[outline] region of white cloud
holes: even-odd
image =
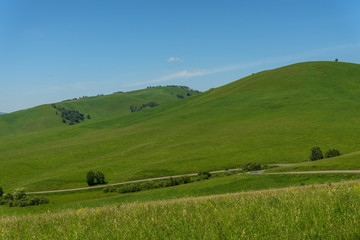
[[[306,61],[312,58],[317,56],[321,56],[325,53],[333,52],[335,50],[351,49],[355,47],[359,47],[360,43],[356,43],[354,44],[350,44],[328,47],[329,48],[316,49],[311,51],[305,52],[301,54],[285,56],[280,56],[269,59],[265,59],[260,61],[256,61],[239,64],[218,68],[205,69],[185,70],[166,75],[159,78],[146,81],[131,83],[125,86],[131,87],[132,86],[146,85],[164,82],[177,79],[188,79],[194,77],[208,75],[223,72],[260,67],[264,68],[269,66],[274,67],[271,65],[282,63],[286,63],[288,64],[298,62],[299,60]],[[183,61],[180,59],[175,57],[171,57],[165,61],[171,62],[174,61]],[[330,58],[326,60],[331,60]]]
[[[147,81],[131,83],[126,86],[134,86],[150,84],[159,83],[168,81],[176,79],[186,79],[199,76],[202,76],[219,72],[227,71],[232,70],[233,67],[229,67],[225,68],[206,69],[186,70],[185,70],[166,75],[159,78]]]
[[[171,57],[167,59],[166,58],[166,62],[171,62],[178,61],[183,62],[183,60],[182,59],[178,57],[172,57],[174,56]]]

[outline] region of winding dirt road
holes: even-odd
[[[145,179],[135,180],[124,182],[110,184],[104,185],[95,186],[79,188],[68,189],[54,190],[43,191],[31,192],[27,192],[27,194],[41,194],[52,193],[65,192],[76,191],[87,190],[92,189],[103,188],[120,185],[132,183],[144,182],[149,181],[167,179],[172,178],[176,178],[188,176],[195,176],[199,174],[197,173],[193,173],[189,174],[185,174],[172,176],[157,177],[155,178]],[[248,172],[248,174],[265,174],[269,175],[288,174],[314,174],[335,173],[356,173],[360,174],[360,170],[332,170],[316,171],[312,171],[290,172],[283,172],[271,173],[267,173],[263,172],[266,170],[258,170],[260,171],[256,171]],[[230,171],[240,171],[243,169],[239,168],[237,169],[228,169],[224,170],[212,171],[209,173],[220,173]]]
[[[193,173],[189,174],[186,174],[171,176],[158,177],[154,178],[146,179],[135,180],[124,182],[110,184],[104,185],[95,186],[79,188],[68,189],[54,190],[42,191],[32,192],[28,192],[25,194],[40,194],[53,193],[64,192],[77,191],[93,189],[99,188],[103,188],[120,185],[132,183],[144,182],[148,181],[159,180],[163,179],[176,178],[188,176],[195,176],[199,174],[197,173]],[[240,171],[243,169],[239,168],[237,169],[228,169],[224,170],[212,171],[209,173],[218,173],[232,171]]]

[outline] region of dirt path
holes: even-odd
[[[53,190],[46,191],[30,192],[25,193],[27,194],[40,194],[53,193],[64,192],[77,191],[86,190],[90,189],[103,188],[120,185],[132,183],[144,182],[148,181],[159,180],[163,179],[176,178],[188,176],[195,176],[199,174],[197,173],[193,173],[189,174],[185,174],[172,176],[167,176],[154,178],[137,180],[130,181],[117,183],[104,185],[94,186],[90,187],[76,188],[71,189]],[[239,168],[237,169],[228,169],[224,170],[212,171],[209,173],[218,173],[230,171],[240,171],[243,169]]]

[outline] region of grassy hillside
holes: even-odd
[[[97,189],[69,192],[41,194],[41,196],[45,196],[49,199],[50,204],[41,205],[22,208],[16,207],[11,208],[6,205],[0,206],[0,217],[17,215],[18,216],[37,213],[53,213],[71,209],[76,209],[88,207],[92,207],[107,206],[111,204],[120,204],[136,202],[144,202],[174,199],[192,197],[206,196],[219,194],[243,192],[279,188],[283,188],[293,186],[300,186],[312,184],[318,184],[338,182],[353,180],[360,180],[360,174],[352,173],[339,173],[315,174],[311,175],[307,174],[278,174],[274,175],[262,174],[251,174],[244,173],[234,175],[213,177],[208,180],[195,182],[171,187],[148,190],[132,193],[119,193],[117,192],[103,193],[102,189]]]
[[[88,170],[99,170],[103,172],[110,183],[119,181],[203,170],[212,170],[237,167],[249,162],[274,163],[294,163],[306,160],[312,146],[321,145],[323,149],[336,148],[345,153],[359,151],[360,117],[360,65],[336,62],[310,62],[297,64],[252,75],[216,89],[180,101],[101,121],[95,121],[68,127],[56,128],[25,134],[21,136],[5,136],[0,139],[0,169],[7,169],[6,175],[0,175],[0,182],[6,189],[24,185],[29,190],[36,190],[85,186],[85,175]]]
[[[102,95],[91,97],[85,97],[56,103],[56,106],[63,107],[67,109],[74,109],[86,115],[90,113],[91,121],[97,121],[121,116],[130,113],[129,106],[132,105],[140,105],[148,102],[153,101],[159,104],[165,104],[171,102],[180,100],[177,96],[178,94],[188,98],[187,93],[194,94],[194,91],[188,89],[176,87],[155,87],[129,92],[121,92],[108,95]],[[0,136],[11,134],[21,133],[22,134],[33,131],[41,131],[49,128],[56,127],[64,129],[64,125],[61,120],[61,114],[58,110],[58,115],[56,115],[56,111],[50,104],[46,104],[33,108],[19,111],[9,114],[0,116]]]
[[[91,209],[81,208],[54,214],[46,214],[18,217],[9,217],[0,219],[0,237],[6,239],[94,239],[98,238],[115,239],[241,239],[278,239],[280,235],[282,239],[358,239],[360,235],[360,204],[359,180],[349,183],[320,185],[244,193],[220,195],[216,196],[145,203],[135,203],[116,206],[109,206]]]

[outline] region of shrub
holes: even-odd
[[[329,158],[339,156],[341,155],[338,149],[329,149],[325,154],[325,158]]]
[[[126,184],[124,185],[120,188],[118,190],[119,193],[127,193],[141,191],[141,189],[139,185],[137,184]]]
[[[141,189],[142,190],[146,190],[155,188],[154,187],[154,182],[152,181],[148,181],[141,183],[140,187]]]
[[[202,179],[207,179],[211,177],[211,173],[207,171],[202,171],[198,173],[198,176]]]
[[[259,163],[249,163],[243,167],[243,170],[248,171],[257,171],[263,169],[263,166]]]
[[[3,190],[1,186],[0,188],[0,196],[1,198],[3,194]]]
[[[181,178],[183,183],[186,184],[191,182],[191,178],[188,176],[184,176]]]
[[[320,148],[321,147],[316,147],[318,146],[314,147],[311,149],[311,153],[309,157],[310,160],[313,161],[325,158],[323,156],[323,154]]]
[[[16,200],[20,200],[25,198],[26,196],[26,194],[24,188],[18,188],[14,190],[12,194],[13,195],[13,199]]]
[[[27,196],[24,189],[23,188],[19,188],[17,189],[16,189],[11,193],[4,194],[3,200],[1,201],[0,205],[7,203],[9,207],[23,207],[27,206],[45,204],[49,203],[48,199],[44,197],[34,196]]]
[[[12,193],[7,193],[3,195],[3,199],[7,201],[9,200],[13,200],[13,196]]]
[[[103,184],[105,183],[105,179],[104,174],[98,171],[98,173],[97,171],[95,175],[96,183],[97,184]]]
[[[96,181],[95,175],[93,171],[89,171],[87,174],[87,183],[90,187],[91,186],[95,185],[95,179]]]

